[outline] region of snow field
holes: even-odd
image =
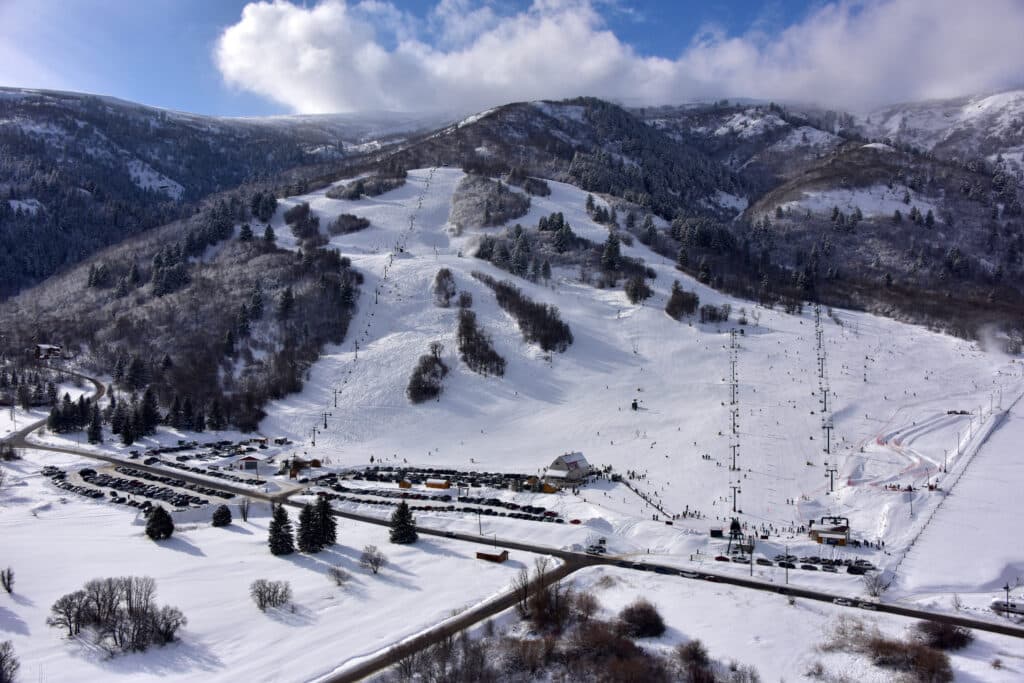
[[[637,642],[647,648],[668,653],[677,645],[696,638],[702,641],[712,659],[754,666],[763,681],[801,680],[814,663],[821,662],[827,672],[837,678],[884,683],[894,680],[894,671],[873,666],[867,657],[840,652],[826,652],[818,648],[828,640],[837,621],[843,616],[861,619],[868,627],[875,625],[886,636],[907,639],[916,620],[798,599],[791,606],[785,596],[742,589],[737,587],[606,567],[595,567],[582,570],[571,577],[578,590],[592,593],[603,606],[598,618],[613,619],[623,607],[643,597],[657,606],[667,625],[666,633],[657,639],[642,639]],[[1018,681],[1024,671],[1024,654],[1018,639],[975,631],[976,641],[966,649],[949,654],[957,680]],[[1004,669],[996,670],[990,664],[996,658],[1003,659]]]
[[[145,537],[141,520],[133,512],[61,493],[35,472],[43,464],[86,464],[86,459],[31,451],[24,461],[15,464],[24,485],[0,494],[0,534],[5,540],[4,565],[15,568],[15,594],[0,599],[0,633],[15,644],[24,680],[135,681],[199,681],[214,680],[305,681],[357,660],[505,590],[520,567],[532,565],[532,556],[516,551],[503,566],[474,559],[476,550],[488,548],[454,540],[423,537],[413,547],[388,544],[386,528],[339,519],[339,545],[315,555],[272,556],[266,548],[267,503],[256,502],[248,523],[237,517],[229,528],[212,528],[207,522],[181,525],[170,540],[156,544]],[[61,595],[77,589],[90,578],[141,574],[157,579],[157,603],[179,606],[189,620],[179,644],[109,659],[86,641],[68,641],[62,631],[44,624],[51,604]],[[290,581],[295,608],[261,613],[248,596],[249,584],[257,578]],[[358,559],[364,544],[375,544],[388,556],[390,563],[377,577],[359,568]],[[352,574],[347,586],[339,589],[324,573],[334,564]],[[297,524],[297,510],[289,509],[293,524]]]

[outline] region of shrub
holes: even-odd
[[[386,566],[388,561],[386,555],[374,545],[366,545],[363,549],[360,559],[360,566],[370,571],[374,574],[378,574],[380,570]]]
[[[716,306],[709,304],[705,304],[699,308],[701,323],[708,323],[727,322],[731,311],[731,306],[727,303],[720,306]]]
[[[250,594],[257,607],[263,612],[269,607],[282,607],[290,601],[292,596],[290,585],[288,581],[270,581],[263,579],[257,579],[250,585]]]
[[[225,505],[220,505],[215,510],[212,516],[212,526],[217,527],[221,527],[229,525],[232,523],[232,516],[229,508]]]
[[[340,214],[337,219],[328,226],[328,231],[330,235],[342,235],[357,232],[365,229],[370,226],[370,221],[364,217],[360,217],[352,214]]]
[[[695,639],[679,645],[676,650],[677,656],[685,667],[709,668],[710,664],[710,658],[706,648],[700,640]]]
[[[923,683],[946,683],[954,680],[948,656],[944,653],[919,642],[906,642],[889,639],[880,635],[876,635],[868,639],[866,646],[867,651],[876,665],[901,671],[911,672],[917,680]]]
[[[624,286],[624,290],[630,302],[634,304],[641,302],[651,296],[653,292],[642,277],[636,276],[627,280]]]
[[[581,623],[587,623],[600,609],[600,604],[596,597],[590,593],[580,593],[575,598],[573,606],[574,617]]]
[[[162,506],[157,505],[150,511],[145,530],[146,535],[153,540],[161,540],[170,538],[174,531],[174,525],[173,520],[168,512]]]
[[[930,647],[942,650],[956,650],[968,646],[974,639],[974,634],[968,629],[954,624],[937,621],[922,621],[917,623],[917,629],[923,641]]]
[[[338,566],[333,566],[328,569],[327,574],[330,579],[338,586],[343,586],[351,579],[351,575],[344,569]]]
[[[662,635],[665,630],[665,624],[660,614],[655,606],[644,599],[640,599],[624,608],[619,614],[619,626],[625,634],[635,638],[654,637]]]

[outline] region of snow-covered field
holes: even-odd
[[[870,187],[853,189],[836,189],[804,191],[799,199],[780,204],[782,208],[800,212],[809,211],[813,214],[827,214],[837,207],[844,213],[848,214],[858,207],[865,217],[892,217],[898,209],[906,219],[914,206],[923,214],[932,211],[935,219],[939,221],[939,211],[931,201],[914,191],[902,186],[888,187],[882,184]],[[909,203],[903,201],[906,191],[911,195]]]
[[[90,501],[56,489],[36,472],[41,464],[84,465],[87,461],[70,456],[30,451],[26,459],[11,466],[16,483],[0,495],[0,538],[4,538],[3,564],[15,570],[15,594],[0,597],[0,639],[11,639],[22,664],[21,681],[206,681],[211,680],[306,681],[355,661],[505,590],[520,567],[532,565],[532,556],[518,551],[503,566],[475,560],[475,551],[489,548],[448,539],[422,538],[413,547],[388,544],[386,528],[339,519],[339,545],[315,555],[272,556],[267,549],[268,504],[255,502],[248,523],[237,517],[229,528],[213,528],[206,522],[180,526],[170,541],[150,542],[133,510]],[[63,630],[46,626],[50,605],[61,595],[78,589],[88,579],[121,575],[152,576],[157,582],[157,603],[178,606],[189,620],[180,643],[140,653],[109,658],[88,641],[68,641]],[[290,581],[295,608],[261,613],[249,598],[249,584],[259,578]],[[389,558],[389,565],[375,576],[357,566],[361,550],[367,543],[379,546]],[[348,585],[340,589],[325,575],[329,566],[340,566],[352,575]]]
[[[791,605],[784,595],[748,591],[737,587],[606,567],[583,569],[572,577],[576,588],[593,594],[603,606],[597,617],[612,620],[622,608],[642,597],[657,605],[668,628],[662,637],[638,641],[651,650],[666,650],[694,639],[702,640],[712,659],[754,667],[763,681],[806,680],[805,674],[819,661],[828,675],[820,680],[851,680],[884,683],[894,680],[894,671],[873,666],[866,657],[822,649],[841,617],[861,619],[867,627],[876,626],[883,635],[906,640],[916,620],[798,599]],[[958,681],[1019,681],[1024,674],[1024,649],[1016,638],[978,632],[976,641],[965,649],[951,653],[951,664]],[[1001,658],[1003,669],[993,669],[991,662]]]

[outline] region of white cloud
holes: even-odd
[[[388,109],[401,110],[472,110],[516,100],[594,95],[636,104],[662,104],[718,96],[810,101],[856,109],[888,102],[960,95],[1022,84],[1024,57],[1024,4],[1017,0],[884,0],[840,1],[823,4],[802,20],[770,35],[757,28],[737,37],[706,31],[681,47],[676,57],[643,57],[607,29],[600,10],[622,5],[601,0],[536,0],[528,10],[507,16],[495,12],[490,4],[465,0],[440,0],[429,13],[427,25],[417,33],[417,21],[385,0],[324,0],[310,8],[278,0],[247,4],[239,22],[223,31],[216,48],[216,63],[228,84],[266,96],[303,113]]]

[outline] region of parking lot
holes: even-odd
[[[211,499],[227,500],[236,497],[231,493],[218,491],[209,487],[168,476],[155,474],[126,466],[106,467],[98,469],[89,468],[68,472],[48,465],[42,471],[59,489],[97,500],[107,500],[112,503],[145,510],[160,502],[176,508],[201,507],[210,504]]]

